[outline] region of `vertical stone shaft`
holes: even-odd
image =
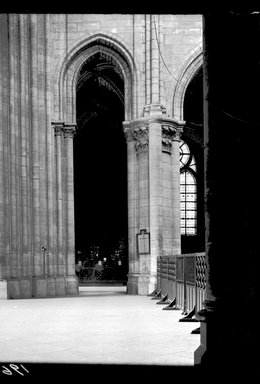
[[[8,163],[9,151],[8,128],[8,101],[9,79],[9,72],[8,31],[8,15],[1,15],[0,32],[0,111],[0,123],[1,127],[0,132],[0,224],[1,228],[0,233],[0,279],[9,277],[9,242],[10,230],[9,197],[8,185],[9,183],[9,167]]]
[[[11,274],[12,278],[19,278],[19,269],[18,250],[19,238],[18,225],[19,221],[18,212],[18,197],[17,162],[18,164],[17,155],[18,129],[18,51],[18,42],[17,38],[18,34],[17,27],[17,15],[9,15],[9,104],[10,108],[9,110],[10,154],[10,180],[11,224],[10,228],[11,234],[10,254]]]
[[[151,103],[160,103],[160,99],[159,76],[159,59],[158,38],[158,30],[157,32],[158,24],[158,16],[154,15],[151,15]]]
[[[151,49],[151,16],[149,15],[145,15],[145,104],[150,104],[151,100]]]
[[[137,179],[137,157],[135,147],[135,143],[133,138],[127,138],[127,163],[128,175],[127,173],[128,181],[128,252],[129,262],[128,281],[127,290],[129,294],[137,294],[137,275],[139,271],[139,266],[136,248],[137,218],[137,188],[138,184]]]
[[[37,79],[38,69],[38,62],[37,58],[38,50],[37,38],[38,40],[37,25],[37,15],[31,14],[30,16],[31,60],[30,70],[31,80],[31,129],[32,151],[32,192],[33,228],[33,251],[34,265],[33,274],[35,277],[43,275],[40,233],[40,160],[39,155],[40,151],[39,146],[39,139],[38,100],[38,83]]]
[[[163,29],[162,16],[160,15],[158,15],[158,50],[159,70],[159,86],[160,104],[161,102],[164,106],[166,102],[165,98],[165,94],[163,80],[163,72],[165,68],[161,58],[160,52],[162,49],[164,41]]]
[[[42,253],[43,275],[46,277],[48,273],[48,246],[47,229],[48,221],[47,214],[48,216],[47,203],[47,175],[46,152],[47,133],[46,118],[46,107],[45,100],[46,102],[45,89],[45,22],[44,15],[39,14],[37,17],[37,30],[38,36],[37,38],[38,50],[37,54],[38,64],[37,89],[38,93],[38,116],[39,138],[39,145],[40,187],[40,236],[41,246],[43,246],[47,249]]]
[[[64,129],[64,145],[65,151],[66,173],[66,211],[66,273],[69,277],[70,276],[75,274],[75,236],[74,213],[74,186],[73,171],[74,173],[73,164],[73,139],[75,132],[75,126],[65,126]]]
[[[161,124],[156,122],[151,122],[149,125],[149,177],[150,191],[149,189],[150,197],[150,232],[151,240],[150,258],[151,256],[150,265],[150,269],[151,277],[156,276],[157,268],[157,257],[161,255],[162,243],[162,235],[161,231],[162,225],[162,187],[161,172],[162,154],[161,131]]]
[[[62,130],[63,125],[56,124],[54,127],[56,147],[56,174],[57,196],[56,194],[57,202],[57,207],[56,205],[57,213],[57,227],[56,225],[57,231],[57,271],[58,275],[64,275],[65,272],[63,266],[63,217],[62,194],[62,179],[61,160],[62,152],[61,143],[63,131]]]
[[[224,373],[228,369],[233,374],[239,368],[244,370],[246,375],[256,373],[253,368],[258,368],[258,358],[255,352],[258,345],[259,326],[257,317],[244,316],[242,322],[236,322],[231,314],[235,308],[256,308],[259,302],[258,290],[259,286],[259,273],[256,264],[259,257],[259,229],[255,221],[257,198],[253,191],[257,191],[258,185],[259,142],[256,138],[259,127],[259,100],[255,97],[260,87],[260,74],[259,70],[260,54],[258,49],[260,42],[260,15],[256,13],[228,13],[218,14],[210,13],[204,16],[204,28],[203,32],[204,46],[203,52],[204,80],[204,136],[205,158],[205,215],[206,235],[205,239],[207,268],[206,297],[203,308],[199,313],[201,324],[201,344],[195,352],[195,363],[210,367],[222,367]],[[251,81],[240,73],[250,73]],[[216,27],[221,25],[216,36]],[[218,55],[220,49],[223,55]]]
[[[55,275],[57,272],[56,267],[57,265],[54,258],[55,247],[54,240],[54,206],[53,197],[55,193],[54,187],[53,176],[53,164],[55,163],[53,154],[54,154],[54,136],[51,128],[51,85],[50,83],[51,79],[50,50],[50,40],[49,36],[50,26],[50,15],[45,15],[45,83],[45,91],[46,135],[46,158],[47,180],[46,179],[47,187],[47,212],[48,210],[47,218],[48,222],[47,225],[48,231],[47,235],[48,241],[48,275],[51,276]]]
[[[20,110],[21,116],[20,124],[21,128],[21,162],[20,160],[21,168],[20,176],[21,182],[21,196],[22,218],[21,228],[22,232],[22,249],[23,265],[22,276],[32,276],[31,259],[31,235],[30,230],[31,226],[30,219],[30,195],[29,162],[30,158],[29,147],[29,77],[28,70],[29,66],[28,43],[28,15],[19,15],[20,23],[20,29],[19,33],[20,37],[20,102],[21,106]]]
[[[148,144],[146,148],[137,150],[138,164],[138,190],[139,212],[139,220],[138,230],[145,229],[149,231],[150,224],[149,215],[149,169],[148,148]]]

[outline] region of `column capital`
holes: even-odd
[[[171,153],[172,143],[174,141],[179,141],[185,125],[185,121],[179,121],[176,119],[169,116],[161,115],[150,115],[146,117],[141,117],[137,119],[131,121],[127,121],[123,122],[123,128],[127,142],[134,141],[136,142],[136,150],[139,151],[148,149],[149,135],[149,124],[156,123],[161,125],[162,147],[163,151]]]
[[[53,121],[51,123],[54,129],[54,132],[55,136],[62,136],[65,138],[73,138],[76,132],[76,127],[77,127],[76,123],[67,123],[60,121]]]
[[[133,141],[135,142],[135,146],[138,153],[141,152],[148,150],[149,136],[149,131],[148,124],[144,122],[135,122],[132,124],[130,123],[129,125],[123,123],[124,127],[124,131],[127,143],[128,142]]]
[[[171,153],[172,149],[172,143],[175,141],[180,141],[180,138],[183,131],[183,128],[181,127],[171,125],[163,124],[162,127],[162,151],[165,152]]]
[[[63,130],[64,138],[73,138],[76,133],[76,125],[74,124],[75,125],[64,124]]]
[[[53,127],[55,136],[62,136],[63,130],[63,125],[64,123],[60,121],[55,121],[57,122],[51,122],[51,123]]]

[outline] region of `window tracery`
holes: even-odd
[[[197,168],[195,159],[191,152],[189,147],[187,143],[182,140],[180,142],[180,202],[181,224],[181,235],[191,236],[195,236],[197,233]]]

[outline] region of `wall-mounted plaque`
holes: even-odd
[[[141,228],[140,233],[137,234],[137,250],[138,254],[149,254],[150,252],[150,233],[145,230],[147,229],[142,229]]]

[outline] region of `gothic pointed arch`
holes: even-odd
[[[111,35],[100,33],[91,35],[77,43],[74,47],[70,49],[59,66],[55,99],[54,100],[54,112],[55,120],[72,123],[76,123],[76,87],[79,77],[79,73],[81,68],[87,60],[98,53],[102,55],[106,60],[112,64],[114,68],[120,75],[124,81],[125,120],[132,120],[136,115],[136,96],[137,76],[136,65],[130,52],[123,42]]]
[[[202,65],[203,61],[203,56],[202,45],[200,44],[197,48],[192,51],[189,56],[182,68],[176,85],[173,97],[173,116],[182,122],[184,119],[184,99],[187,88],[191,80],[197,71]]]

